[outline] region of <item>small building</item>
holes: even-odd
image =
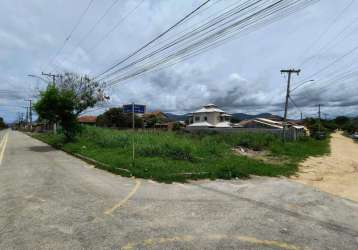
[[[153,128],[158,124],[163,124],[169,122],[169,120],[168,116],[164,113],[158,110],[159,111],[150,112],[146,112],[143,116],[144,124],[146,128]]]
[[[284,122],[282,121],[278,121],[265,118],[258,118],[254,119],[248,120],[241,121],[241,122],[237,124],[237,127],[245,128],[260,129],[266,129],[279,130],[283,131],[284,127]],[[300,137],[309,135],[309,131],[308,130],[305,126],[299,125],[291,121],[287,121],[287,134],[289,138],[295,140]]]
[[[98,116],[83,115],[85,116],[82,116],[78,117],[78,121],[80,124],[89,125],[96,125],[97,117]]]
[[[213,128],[231,128],[231,124],[230,121],[231,115],[222,110],[217,106],[214,104],[207,104],[200,109],[190,114],[189,124],[188,127],[192,127]]]

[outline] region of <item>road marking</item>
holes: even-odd
[[[270,240],[261,240],[254,237],[244,236],[239,236],[241,235],[231,237],[226,235],[211,234],[206,237],[209,240],[218,240],[216,241],[225,240],[237,240],[243,242],[252,244],[278,248],[286,250],[300,250],[301,248],[287,243],[278,241]],[[120,249],[125,250],[131,250],[139,247],[140,246],[146,247],[155,246],[162,244],[173,242],[187,242],[196,240],[193,236],[175,236],[175,237],[148,239],[135,243],[129,243]]]
[[[117,209],[124,205],[137,191],[139,188],[141,184],[142,183],[138,180],[134,180],[136,181],[136,185],[135,186],[129,194],[122,200],[114,206],[111,208],[105,211],[104,214],[108,215],[112,215],[113,212]]]
[[[0,165],[2,165],[2,161],[4,156],[4,154],[6,147],[8,139],[8,132],[4,137],[1,143],[0,148],[2,147],[0,155]]]

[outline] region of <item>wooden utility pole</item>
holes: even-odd
[[[286,135],[287,119],[288,103],[290,96],[290,91],[291,77],[292,73],[299,75],[300,71],[301,70],[290,69],[286,69],[288,70],[281,70],[281,74],[288,74],[287,84],[287,88],[285,104],[284,120],[283,123],[283,140],[286,140]]]

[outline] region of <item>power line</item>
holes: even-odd
[[[358,46],[355,46],[354,48],[350,50],[346,53],[337,58],[333,61],[320,69],[315,72],[305,79],[309,78],[308,79],[313,77],[326,70],[337,63],[353,53],[357,50],[358,50]],[[308,80],[304,80],[302,81],[306,81]],[[301,81],[300,83],[302,83]]]
[[[210,34],[214,29],[209,30],[209,34],[206,30],[211,27],[210,26],[202,28],[200,31],[205,31],[204,35],[207,34],[209,35],[207,36],[200,40],[178,51],[171,54],[163,59],[161,59],[156,63],[152,63],[152,65],[144,65],[143,68],[140,68],[132,74],[128,74],[120,78],[116,78],[115,80],[110,80],[111,83],[113,83],[127,79],[136,76],[145,72],[149,69],[158,66],[159,64],[166,63],[184,54],[184,57],[190,54],[192,50],[197,47],[205,49],[206,45],[209,47],[219,41],[226,40],[221,38],[225,35],[232,33],[234,28],[239,25],[241,25],[240,28],[245,31],[247,30],[247,25],[251,25],[253,24],[256,26],[263,25],[264,21],[252,19],[257,15],[261,14],[260,18],[267,22],[267,17],[273,14],[276,14],[273,19],[276,20],[280,17],[285,16],[282,10],[289,7],[292,9],[297,6],[298,3],[303,1],[285,1],[277,1],[277,2],[262,9],[262,8],[258,11],[251,15],[232,24],[229,23],[228,26],[218,30],[214,33]],[[315,1],[305,1],[307,5]],[[217,26],[220,28],[223,24]],[[220,20],[225,20],[225,15],[223,19]],[[189,38],[194,36],[192,34]],[[257,1],[256,4],[259,2],[261,1]],[[281,3],[282,5],[277,5]],[[117,73],[120,69],[116,71]],[[229,13],[231,15],[233,14]]]
[[[318,35],[317,39],[314,40],[312,44],[309,45],[303,54],[309,54],[309,53],[316,44],[323,38],[338,21],[351,6],[354,2],[354,0],[351,0],[342,11],[337,14],[337,15],[333,20],[327,27],[323,32]],[[299,67],[302,68],[303,65],[309,61],[313,57],[309,57],[302,62]]]
[[[108,14],[118,2],[120,0],[114,0],[110,6],[106,9],[102,16],[100,16],[97,20],[92,26],[82,37],[74,47],[75,49],[73,50],[76,50],[80,45],[95,29],[102,21]]]
[[[182,22],[193,14],[208,3],[210,2],[210,0],[206,0],[205,2],[200,5],[192,11],[186,15],[173,25],[169,27],[169,28],[153,39],[135,51],[117,63],[107,69],[103,72],[99,74],[96,76],[94,77],[97,78],[105,74],[113,69],[117,66],[131,58],[139,52],[141,51],[162,37],[169,32],[182,23]]]
[[[82,21],[85,15],[86,15],[94,0],[90,0],[87,6],[84,11],[83,11],[81,15],[74,26],[71,30],[69,34],[67,36],[62,45],[56,52],[53,58],[49,61],[48,65],[52,65],[55,60],[60,54],[63,50],[68,42],[71,38],[73,34],[78,27]]]
[[[113,33],[120,25],[121,24],[133,13],[141,6],[144,1],[145,0],[141,0],[136,6],[125,15],[119,19],[119,20],[104,36],[96,42],[89,48],[89,50],[93,50],[98,47],[101,43],[109,37],[111,33]]]

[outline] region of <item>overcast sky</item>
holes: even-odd
[[[354,50],[358,36],[358,0],[322,0],[300,11],[248,34],[238,34],[235,39],[184,62],[116,85],[108,91],[111,98],[109,105],[119,105],[133,101],[147,105],[148,109],[182,113],[192,111],[207,103],[214,103],[229,112],[242,112],[251,114],[269,112],[282,115],[284,106],[286,78],[280,74],[280,69],[299,68],[303,71],[299,76],[293,76],[292,89],[303,80],[314,79],[315,83],[307,83],[292,93],[292,99],[303,112],[305,116],[317,115],[317,105],[321,102],[323,112],[330,116],[345,114],[353,116],[358,114],[357,108],[358,104],[357,74],[353,71],[358,64],[358,50]],[[62,45],[88,4],[89,0],[1,0],[0,19],[0,115],[9,122],[14,120],[19,112],[24,112],[25,99],[34,98],[38,90],[45,87],[44,82],[26,76],[30,74],[40,75],[42,71],[59,73],[69,71],[93,75],[102,71],[162,32],[205,0],[119,0],[95,28],[88,33],[95,23],[115,0],[94,0],[88,11],[60,54],[52,61],[53,57]],[[195,23],[219,9],[239,1],[228,0],[221,1],[190,21]],[[294,118],[299,116],[299,109],[290,104],[289,116]],[[117,28],[104,39],[105,34],[129,13],[128,17],[119,24]],[[347,78],[346,71],[353,72]],[[341,74],[345,77],[333,78]],[[86,39],[80,42],[87,33]],[[185,28],[193,24],[189,22]],[[137,5],[139,7],[130,13]],[[336,62],[341,56],[346,56]]]

